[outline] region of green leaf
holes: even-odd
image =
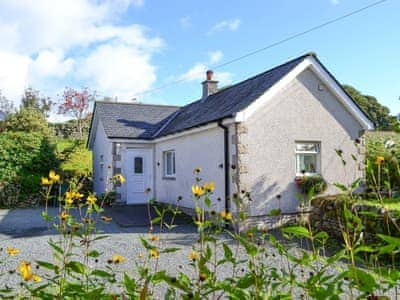
[[[161,221],[161,217],[159,216],[157,217],[156,217],[151,220],[152,224],[157,224]]]
[[[282,230],[284,233],[291,234],[298,237],[305,237],[309,239],[311,239],[311,235],[308,229],[304,227],[300,226],[291,226],[289,227],[283,228]]]
[[[51,263],[50,263],[43,261],[36,261],[36,264],[43,268],[55,271],[55,273],[58,273],[59,269],[59,267]]]
[[[110,278],[114,276],[106,271],[98,269],[96,269],[91,272],[91,275],[100,277],[105,278]]]
[[[65,267],[73,272],[81,274],[85,274],[86,268],[83,264],[77,261],[72,261],[68,263],[67,263]]]
[[[169,247],[171,248],[166,248],[159,252],[162,253],[171,253],[176,252],[180,250],[181,250],[181,248],[175,247]]]
[[[133,295],[136,291],[137,284],[136,283],[134,279],[130,278],[127,274],[128,273],[124,273],[123,282],[126,290],[129,295]]]
[[[245,276],[239,279],[237,283],[237,287],[241,289],[246,289],[253,285],[254,283],[254,276],[250,274],[246,274]]]
[[[382,234],[377,234],[379,238],[380,238],[389,244],[396,247],[396,248],[400,249],[400,238],[389,236]]]
[[[357,188],[360,184],[361,180],[361,178],[359,178],[355,180],[351,185],[351,189],[353,190]]]
[[[210,198],[208,197],[207,196],[204,200],[205,205],[209,208],[209,206],[210,208],[212,203]]]
[[[269,213],[269,216],[279,216],[281,213],[281,209],[271,209]]]
[[[54,251],[55,251],[60,254],[63,254],[63,250],[54,242],[53,241],[51,238],[48,242],[48,243]]]
[[[224,254],[224,258],[229,261],[232,259],[233,255],[233,254],[229,246],[225,243],[223,243],[222,246],[223,246]]]
[[[102,254],[96,250],[93,250],[89,252],[88,255],[90,257],[91,257],[95,258],[100,256]]]
[[[344,185],[340,183],[334,183],[333,185],[337,188],[344,192],[347,192],[348,190],[348,188]]]

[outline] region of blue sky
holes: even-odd
[[[30,0],[15,1],[0,0],[0,88],[5,96],[18,102],[24,87],[31,86],[55,98],[67,86],[92,88],[101,96],[117,96],[119,100],[126,101],[136,97],[140,102],[183,105],[199,97],[205,70],[344,14],[370,4],[376,0],[345,0],[217,1],[191,1],[111,0],[95,1],[85,0],[67,1],[37,0],[33,6]],[[340,82],[350,84],[365,93],[374,95],[396,115],[400,111],[400,33],[400,20],[398,16],[400,0],[388,0],[387,2],[326,27],[216,70],[215,77],[220,80],[220,85],[235,83],[309,51],[314,51]],[[152,93],[140,94],[144,91],[168,84],[172,85]],[[178,84],[170,84],[178,80],[184,80]]]

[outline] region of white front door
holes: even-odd
[[[150,193],[146,193],[146,189],[150,188],[152,191],[152,172],[153,168],[152,159],[152,149],[126,149],[126,155],[124,161],[125,176],[126,180],[127,204],[142,204],[147,202],[149,197],[150,197]]]

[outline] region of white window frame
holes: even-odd
[[[167,178],[175,178],[176,176],[176,155],[175,150],[168,150],[163,152],[163,176]],[[168,173],[168,169],[169,169],[167,165],[168,163],[172,163],[170,170],[171,170],[171,173]],[[168,158],[169,155],[172,155],[172,160],[169,161]]]
[[[319,175],[321,171],[321,142],[313,141],[315,142],[307,141],[296,141],[295,144],[295,164],[296,176],[310,176]],[[315,155],[316,157],[316,161],[315,172],[308,172],[302,173],[301,170],[298,170],[298,164],[299,156],[303,154]],[[317,150],[309,150],[311,151],[303,150],[298,150],[298,145],[302,145],[303,144],[316,145]]]

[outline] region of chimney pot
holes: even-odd
[[[208,70],[206,73],[206,76],[207,80],[212,80],[213,75],[213,71],[212,70]]]
[[[213,80],[213,72],[212,70],[208,70],[206,73],[206,80],[202,82],[203,87],[203,91],[202,100],[204,100],[209,96],[217,92],[218,90],[218,81]]]

